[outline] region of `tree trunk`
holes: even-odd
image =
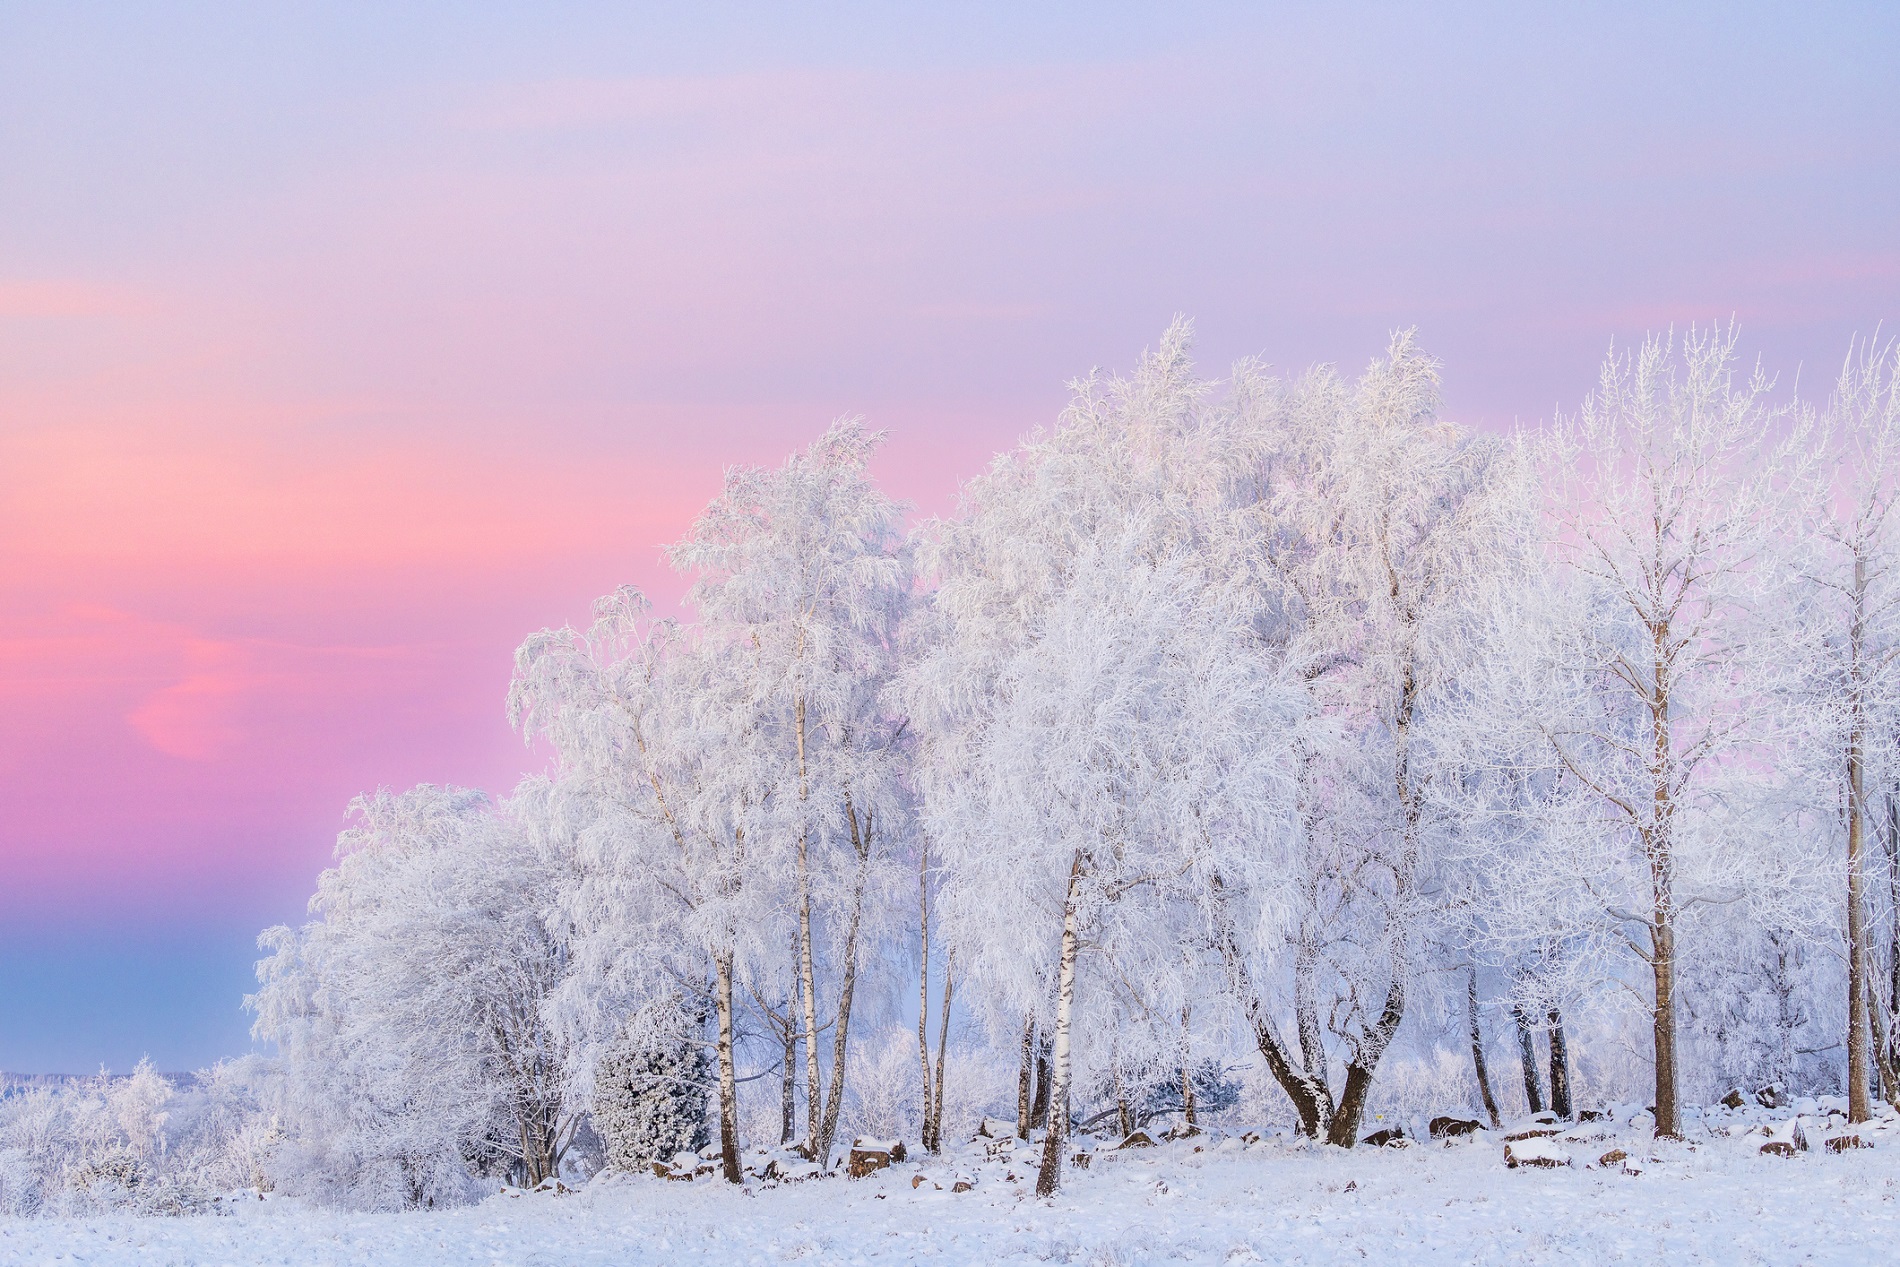
[[[854,888],[853,909],[845,943],[843,971],[834,1035],[833,1067],[820,1132],[814,1142],[814,1158],[828,1169],[830,1151],[841,1110],[846,1067],[847,1042],[857,967],[857,954],[864,894],[868,880],[868,860],[862,856]]]
[[[1075,987],[1075,967],[1079,944],[1078,889],[1082,875],[1082,857],[1078,851],[1073,860],[1065,898],[1063,927],[1059,954],[1053,1061],[1054,1083],[1049,1106],[1049,1115],[1036,1191],[1042,1197],[1052,1196],[1059,1186],[1068,1131],[1069,1082],[1071,1063],[1071,1024]]]
[[[1675,959],[1674,930],[1672,925],[1660,924],[1652,929],[1652,943],[1655,949],[1653,964],[1655,999],[1653,1020],[1655,1053],[1655,1134],[1657,1138],[1680,1139],[1681,1135],[1677,1090],[1676,1028],[1674,1022],[1674,967]]]
[[[1863,884],[1863,726],[1858,688],[1850,702],[1852,718],[1848,758],[1847,893],[1848,988],[1847,1011],[1847,1042],[1848,1122],[1861,1123],[1870,1119],[1868,1031],[1867,931],[1865,926]],[[1860,669],[1860,625],[1857,600],[1852,649],[1856,685]],[[1855,567],[1857,587],[1864,585],[1864,566],[1857,558]]]
[[[1492,1128],[1497,1129],[1502,1123],[1489,1080],[1483,1045],[1476,985],[1475,964],[1468,968],[1467,1011],[1474,1071],[1480,1090],[1482,1102]]]
[[[920,1142],[927,1151],[932,1151],[932,1109],[935,1096],[928,1043],[929,971],[928,842],[920,847],[919,883],[920,911],[920,1002],[917,1032],[921,1077]]]
[[[781,1146],[789,1145],[795,1139],[796,1125],[796,1077],[798,1032],[793,1008],[788,1006],[785,1026],[781,1032],[783,1066],[781,1082]]]
[[[1518,1036],[1520,1057],[1528,1109],[1531,1114],[1544,1112],[1544,1103],[1533,1036],[1528,1020],[1521,1005],[1513,1003],[1512,1012]]]
[[[931,1110],[931,1135],[927,1144],[928,1150],[934,1153],[941,1151],[944,1114],[945,1077],[948,1027],[952,1000],[955,959],[953,950],[946,956],[944,972],[944,987],[940,1020],[934,1092]]]
[[[723,1176],[729,1183],[742,1183],[738,1142],[736,1077],[734,1065],[732,988],[733,968],[732,956],[729,951],[715,957],[717,1023],[718,1027],[717,1050],[719,1085],[720,1138]]]
[[[1380,1018],[1348,1065],[1341,1095],[1327,1134],[1328,1142],[1336,1146],[1351,1148],[1357,1143],[1359,1129],[1377,1066],[1402,1020],[1405,997],[1402,966],[1395,963],[1394,974]]]
[[[1037,1129],[1046,1127],[1050,1107],[1051,1085],[1051,1058],[1052,1040],[1046,1033],[1039,1036],[1035,1066],[1036,1078],[1036,1088],[1031,1108],[1031,1127]]]
[[[1191,1055],[1191,1007],[1185,1004],[1182,1010],[1181,1083],[1183,1095],[1184,1124],[1190,1134],[1197,1131],[1196,1112],[1193,1090]]]
[[[1878,1043],[1886,1069],[1892,1070],[1900,1065],[1900,1022],[1900,797],[1890,792],[1887,797],[1887,818],[1886,849],[1889,883],[1889,979],[1886,1009],[1882,1019],[1886,1037]],[[1887,1099],[1900,1108],[1900,1076],[1887,1082]]]
[[[1033,1111],[1035,1026],[1033,1018],[1025,1021],[1022,1043],[1019,1075],[1017,1137],[1027,1141],[1032,1127]]]
[[[1651,624],[1653,688],[1649,703],[1652,737],[1651,777],[1653,790],[1653,817],[1642,837],[1652,880],[1651,961],[1654,982],[1653,1023],[1655,1094],[1655,1135],[1659,1138],[1681,1138],[1674,998],[1675,964],[1673,822],[1672,753],[1668,680],[1670,662],[1668,621]]]
[[[1551,1107],[1561,1121],[1573,1119],[1573,1111],[1567,1050],[1560,1012],[1557,1008],[1553,1007],[1548,1010],[1550,1068]]]
[[[797,852],[797,878],[799,905],[799,979],[804,1014],[806,1074],[807,1125],[806,1142],[808,1150],[814,1146],[819,1132],[822,1098],[820,1094],[821,1076],[819,1059],[814,956],[812,934],[811,887],[809,858],[809,830],[801,820]],[[802,693],[795,702],[795,728],[799,777],[799,799],[801,815],[808,796],[805,745],[805,702]]]
[[[1294,1106],[1300,1134],[1308,1138],[1321,1138],[1331,1125],[1333,1105],[1322,1067],[1317,1076],[1296,1068],[1251,977],[1224,911],[1217,908],[1219,944],[1231,991],[1242,1004],[1247,1024],[1267,1067]],[[1218,875],[1211,883],[1217,902],[1224,889]]]
[[[1884,1098],[1891,1104],[1900,1102],[1900,1074],[1890,1057],[1889,1038],[1883,1014],[1885,1010],[1877,998],[1870,998],[1868,1012],[1872,1032],[1873,1062]]]

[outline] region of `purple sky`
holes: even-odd
[[[775,461],[847,412],[891,430],[882,475],[928,512],[950,509],[958,480],[1060,407],[1069,376],[1130,363],[1178,311],[1196,317],[1210,372],[1249,352],[1286,367],[1333,359],[1355,369],[1407,324],[1444,360],[1450,413],[1495,428],[1576,405],[1612,337],[1734,315],[1751,355],[1819,390],[1855,335],[1900,315],[1900,11],[1887,6],[1606,6],[1564,17],[1523,6],[1104,6],[823,7],[619,6],[71,6],[0,3],[0,819],[0,1069],[186,1068],[244,1048],[251,939],[263,924],[296,919],[355,791],[428,779],[506,788],[530,761],[501,710],[512,648],[531,629],[584,617],[591,597],[627,580],[677,594],[658,558],[734,461]]]

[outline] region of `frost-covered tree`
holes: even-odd
[[[639,591],[625,587],[596,604],[596,622],[585,635],[570,628],[533,635],[519,650],[510,713],[525,734],[548,737],[557,753],[558,770],[547,791],[552,813],[573,843],[577,877],[562,899],[576,930],[577,974],[562,999],[568,1029],[599,1044],[619,1037],[627,1019],[663,1016],[655,1001],[681,995],[703,1001],[714,1020],[724,1178],[739,1183],[735,997],[784,944],[788,850],[773,846],[774,797],[786,789],[758,754],[770,743],[769,715],[762,710],[757,665],[741,643],[697,641],[671,621],[648,621],[649,603]]]
[[[1547,684],[1541,724],[1558,765],[1598,813],[1575,812],[1548,842],[1568,860],[1552,869],[1592,895],[1591,905],[1649,969],[1657,1135],[1679,1135],[1677,1028],[1678,928],[1685,910],[1704,903],[1735,900],[1742,890],[1734,819],[1723,821],[1716,789],[1730,760],[1761,736],[1750,706],[1754,618],[1770,572],[1765,555],[1794,437],[1783,437],[1785,412],[1769,405],[1766,377],[1737,380],[1733,332],[1693,331],[1682,340],[1650,338],[1631,356],[1612,356],[1580,414],[1559,424],[1546,475],[1551,492],[1552,548],[1565,571],[1568,600],[1548,630],[1536,676]]]
[[[1787,624],[1794,647],[1784,688],[1800,718],[1787,757],[1812,785],[1827,790],[1818,808],[1843,826],[1845,871],[1843,941],[1847,965],[1846,1072],[1850,1121],[1869,1118],[1870,1063],[1877,1063],[1888,1098],[1900,1095],[1886,1038],[1892,1002],[1879,999],[1868,972],[1872,961],[1867,885],[1870,782],[1893,781],[1892,737],[1900,723],[1900,518],[1891,513],[1900,490],[1900,347],[1863,345],[1848,358],[1822,420],[1820,450],[1825,459],[1802,489],[1803,528],[1795,554]],[[1869,1046],[1870,1017],[1882,1040]]]
[[[351,808],[356,823],[339,838],[337,865],[320,877],[310,920],[301,930],[272,929],[259,940],[273,954],[259,964],[260,991],[249,998],[257,1037],[276,1043],[284,1061],[290,1122],[318,1187],[345,1200],[373,1206],[430,1204],[462,1194],[470,1160],[496,1157],[531,1185],[555,1173],[580,1111],[567,1092],[567,1053],[543,1006],[568,970],[568,933],[553,909],[553,884],[560,873],[516,819],[476,791],[423,785],[405,793],[362,796]]]
[[[1245,369],[1236,392],[1236,430],[1248,456],[1250,511],[1240,545],[1262,636],[1298,670],[1325,722],[1303,746],[1299,802],[1298,904],[1286,947],[1242,937],[1230,949],[1230,966],[1263,1057],[1294,1104],[1303,1131],[1346,1147],[1354,1144],[1376,1069],[1402,1022],[1435,902],[1439,840],[1453,828],[1428,792],[1458,754],[1441,739],[1440,717],[1471,649],[1465,630],[1488,567],[1510,544],[1499,539],[1512,525],[1497,507],[1510,448],[1472,435],[1438,418],[1438,368],[1407,333],[1355,383],[1321,369],[1288,386]],[[1298,1050],[1281,1038],[1267,986],[1274,962],[1285,963]],[[1345,1067],[1337,1096],[1329,1065]]]
[[[1038,1191],[1058,1186],[1077,1071],[1177,1060],[1178,1029],[1124,1025],[1131,1014],[1178,1017],[1200,985],[1197,959],[1182,954],[1182,938],[1204,924],[1205,897],[1218,882],[1243,888],[1270,906],[1283,875],[1294,735],[1305,700],[1260,645],[1229,578],[1210,567],[1205,516],[1219,513],[1218,489],[1193,480],[1216,459],[1195,407],[1204,390],[1189,373],[1185,327],[1177,327],[1134,379],[1085,383],[1057,431],[1000,460],[965,492],[964,515],[940,529],[937,640],[915,675],[915,695],[929,719],[928,826],[945,866],[941,910],[963,969],[998,1017],[1043,1016],[1051,1041],[1052,1090]]]
[[[668,555],[695,579],[687,598],[700,620],[700,636],[745,656],[760,728],[755,747],[744,755],[775,790],[770,831],[790,845],[796,908],[796,983],[805,1049],[808,1145],[815,1159],[828,1160],[844,1097],[848,1042],[863,939],[880,930],[896,879],[890,864],[908,834],[909,804],[902,779],[905,720],[892,709],[891,684],[899,667],[900,633],[912,597],[911,562],[898,522],[903,509],[878,488],[867,467],[883,436],[846,420],[778,468],[730,467],[722,490]],[[820,937],[829,924],[836,978],[833,1007],[820,1008]],[[830,1088],[821,1092],[819,1033],[831,1029]]]

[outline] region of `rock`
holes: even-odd
[[[1156,1141],[1144,1130],[1137,1129],[1124,1138],[1114,1147],[1118,1150],[1136,1148],[1152,1147],[1156,1146]]]
[[[1518,1130],[1504,1136],[1506,1144],[1546,1137],[1553,1137],[1559,1133],[1555,1127],[1537,1126]]]
[[[1598,1122],[1608,1120],[1609,1114],[1602,1110],[1583,1110],[1576,1115],[1579,1122]]]
[[[1746,1103],[1741,1091],[1737,1088],[1729,1091],[1720,1102],[1724,1107],[1734,1110],[1744,1109]]]
[[[1759,1152],[1763,1155],[1770,1155],[1791,1158],[1795,1156],[1797,1151],[1792,1143],[1782,1140],[1772,1140],[1761,1145]]]
[[[1395,1127],[1380,1130],[1362,1138],[1361,1143],[1368,1146],[1377,1147],[1385,1147],[1399,1145],[1405,1143],[1405,1137],[1402,1129]]]
[[[1242,1134],[1239,1138],[1242,1144],[1246,1146],[1250,1146],[1261,1142],[1262,1138],[1258,1133],[1250,1130]]]
[[[1085,1152],[1076,1152],[1071,1159],[1071,1165],[1078,1169],[1087,1169],[1091,1166],[1092,1154]]]
[[[1860,1149],[1870,1147],[1858,1134],[1848,1134],[1831,1137],[1825,1140],[1824,1145],[1827,1151],[1839,1153],[1855,1149]]]
[[[901,1160],[901,1156],[894,1157],[892,1150],[881,1148],[870,1148],[854,1145],[849,1152],[847,1172],[852,1179],[862,1178],[890,1166],[894,1160]]]
[[[911,1186],[914,1190],[920,1187],[925,1181],[925,1175],[920,1172],[912,1175]]]
[[[1507,1168],[1531,1167],[1548,1168],[1559,1168],[1571,1165],[1571,1160],[1568,1154],[1553,1141],[1543,1137],[1532,1137],[1506,1143],[1504,1147],[1504,1158]]]
[[[967,1179],[959,1178],[953,1184],[951,1189],[953,1193],[961,1193],[969,1191],[974,1188],[974,1183]]]
[[[1627,1160],[1628,1155],[1625,1150],[1618,1148],[1608,1151],[1600,1156],[1597,1163],[1599,1167],[1606,1168],[1620,1164]]]
[[[650,1163],[652,1171],[656,1177],[672,1181],[685,1181],[689,1182],[693,1179],[695,1167],[690,1166],[682,1171],[657,1160]]]
[[[1784,1089],[1779,1083],[1766,1085],[1755,1092],[1755,1100],[1760,1107],[1772,1109],[1787,1107],[1788,1098]]]
[[[1483,1128],[1478,1121],[1444,1116],[1433,1118],[1429,1124],[1429,1137],[1436,1139],[1442,1139],[1460,1137],[1472,1134]]]

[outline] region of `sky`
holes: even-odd
[[[1443,361],[1447,415],[1482,428],[1529,426],[1580,403],[1610,346],[1691,322],[1738,321],[1745,351],[1805,393],[1824,390],[1853,337],[1900,319],[1900,7],[1877,5],[1152,5],[22,4],[0,0],[0,1070],[190,1069],[249,1048],[245,993],[261,927],[298,920],[355,793],[429,780],[504,790],[544,760],[509,731],[503,707],[514,647],[532,630],[586,619],[591,598],[630,581],[671,602],[684,588],[660,557],[736,463],[774,463],[847,414],[890,432],[877,474],[924,515],[954,511],[958,482],[1062,408],[1070,378],[1131,365],[1177,313],[1193,317],[1208,374],[1247,354],[1293,370],[1323,360],[1355,372],[1405,326]]]

